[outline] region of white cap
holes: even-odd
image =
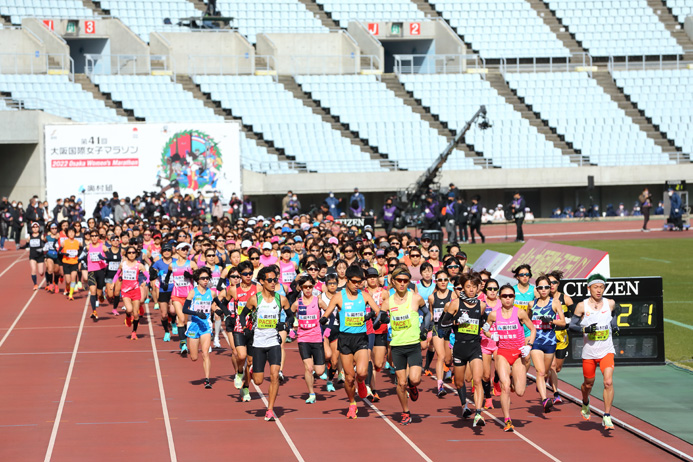
[[[191,245],[188,243],[187,243],[184,242],[177,245],[176,248],[178,250],[185,248],[191,248]]]
[[[241,244],[241,248],[248,248],[252,247],[252,242],[249,240],[243,240]]]
[[[257,221],[263,221],[265,220],[264,216],[261,215],[257,217]]]
[[[272,250],[272,244],[268,242],[264,242],[266,243],[263,243],[262,248],[263,250],[268,249]]]
[[[257,222],[253,219],[250,219],[247,224],[251,226],[254,226],[256,223]]]

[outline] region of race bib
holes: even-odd
[[[600,341],[607,340],[609,337],[609,331],[608,327],[604,326],[600,326],[596,332],[588,334],[588,339],[594,341]]]
[[[444,310],[444,308],[434,308],[433,313],[433,317],[434,321],[438,321]]]
[[[90,261],[93,262],[99,262],[100,260],[100,253],[98,252],[91,252],[89,253]]]
[[[112,261],[108,263],[108,267],[109,271],[116,271],[119,269],[120,263],[119,261]]]
[[[187,281],[184,275],[179,275],[177,276],[173,276],[174,281],[174,285],[177,287],[183,287],[188,285]]]
[[[457,331],[460,333],[469,334],[474,335],[479,333],[479,321],[476,319],[470,319],[465,323],[459,324]]]
[[[47,242],[44,246],[43,248],[44,252],[47,252],[52,250],[52,243]]]
[[[30,247],[35,248],[40,247],[41,243],[41,240],[37,238],[33,238],[35,239],[30,239]]]
[[[292,271],[293,272],[288,272],[282,273],[282,283],[289,284],[295,280],[296,274],[296,273]]]
[[[137,270],[135,269],[124,269],[122,273],[123,275],[123,280],[133,281],[137,279]]]
[[[318,323],[318,316],[314,314],[309,315],[298,315],[299,326],[304,329],[308,329],[316,327]]]
[[[196,300],[195,303],[196,309],[202,311],[207,314],[211,313],[211,309],[212,301],[204,300]]]
[[[365,312],[362,311],[358,312],[349,312],[345,313],[345,327],[360,327],[364,325]]]
[[[533,319],[532,322],[537,330],[551,330],[552,328],[551,324],[545,323],[539,319]]]
[[[212,277],[210,281],[210,285],[209,287],[215,290],[217,286],[219,281],[219,277]]]
[[[407,315],[393,316],[391,318],[391,326],[394,331],[400,331],[405,330],[411,327],[411,319],[409,314],[405,314]]]
[[[274,329],[277,327],[278,321],[279,316],[275,314],[269,314],[265,315],[258,315],[257,322],[257,329]]]
[[[78,254],[78,250],[74,249],[68,249],[66,253],[68,257],[73,258],[77,257]]]

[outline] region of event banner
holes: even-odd
[[[539,275],[555,270],[562,270],[565,278],[585,278],[594,272],[598,272],[606,277],[610,277],[609,257],[607,252],[591,249],[558,244],[536,240],[529,240],[520,249],[513,258],[500,272],[500,276],[514,280],[512,270],[522,264],[527,264],[531,266],[533,276],[532,281]]]
[[[242,195],[239,134],[240,128],[237,123],[181,123],[159,124],[134,123],[130,124],[70,124],[45,126],[46,196],[52,207],[57,199],[73,195],[83,200],[87,217],[91,215],[99,199],[112,197],[114,191],[122,198],[138,196],[144,193],[179,188],[183,194],[201,191],[207,195],[217,190],[227,202],[233,192]]]

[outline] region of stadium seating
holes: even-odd
[[[671,9],[673,14],[678,20],[682,24],[684,24],[685,18],[688,16],[693,16],[693,3],[689,0],[664,0],[667,7]]]
[[[298,0],[217,0],[217,9],[225,16],[234,17],[234,26],[238,28],[241,33],[246,36],[251,43],[255,43],[257,34],[262,32],[267,33],[321,33],[330,31]]]
[[[552,127],[584,155],[589,156],[591,162],[604,166],[656,164],[667,164],[672,163],[667,156],[624,112],[596,82],[585,73],[554,72],[556,73],[522,73],[504,75],[510,86]]]
[[[203,92],[208,93],[226,109],[230,109],[235,116],[241,117],[245,125],[252,125],[254,131],[262,134],[266,140],[271,140],[276,148],[283,148],[288,156],[294,156],[296,161],[305,163],[309,170],[324,172],[384,171],[378,162],[371,160],[369,154],[363,152],[311,110],[280,84],[276,83],[270,76],[211,76],[201,75],[193,78]]]
[[[212,109],[205,107],[202,101],[195,99],[192,94],[184,90],[180,84],[172,82],[169,76],[127,75],[93,75],[92,79],[99,87],[102,92],[110,94],[112,100],[121,102],[124,108],[133,110],[135,117],[143,118],[150,122],[216,122],[223,121],[222,117],[215,115]]]
[[[666,55],[683,54],[682,48],[666,29],[645,0],[598,0],[594,1],[578,0],[546,0],[550,7],[574,36],[592,56],[619,56]]]
[[[306,92],[310,92],[313,98],[339,118],[341,122],[347,123],[352,131],[358,132],[360,137],[368,140],[370,145],[378,148],[380,152],[388,154],[389,158],[398,161],[399,167],[417,170],[426,169],[449,142],[443,137],[391,91],[374,76],[342,75],[314,75],[312,76],[297,76],[296,80]]]
[[[93,12],[90,8],[85,7],[81,0],[0,0],[0,14],[4,16],[9,16],[13,25],[21,25],[21,21],[23,17],[28,17],[51,18],[57,19],[64,18],[75,19],[90,18],[94,16]]]
[[[455,30],[484,58],[539,57],[569,57],[570,52],[555,35],[525,0],[432,0],[430,1]]]
[[[174,25],[182,18],[199,17],[202,13],[194,7],[192,3],[187,0],[167,0],[163,1],[153,0],[101,0],[101,7],[109,11],[114,16],[119,18],[146,42],[149,42],[149,33],[155,31],[190,31],[190,29]],[[169,18],[172,24],[164,25],[164,18]]]
[[[492,160],[495,166],[518,168],[523,167],[566,167],[572,165],[568,157],[563,154],[540,134],[485,80],[478,75],[468,74],[422,75],[401,75],[400,79],[408,90],[427,107],[452,129],[459,131],[482,105],[486,105],[489,119],[493,125],[492,129],[483,131],[473,127],[464,139],[471,144],[486,157]],[[511,151],[507,146],[514,146]]]
[[[107,108],[103,101],[95,99],[92,94],[82,89],[80,85],[70,81],[68,75],[44,75],[0,74],[0,91],[11,93],[12,98],[22,102],[26,109],[41,109],[48,113],[67,118],[80,122],[127,122],[125,118],[118,116],[114,109]]]
[[[424,13],[412,2],[408,0],[382,0],[378,1],[368,0],[317,0],[317,3],[323,7],[326,12],[330,13],[333,20],[337,21],[342,28],[347,28],[350,20],[369,21],[418,21],[426,19]]]
[[[265,147],[259,145],[253,140],[248,139],[242,131],[240,141],[241,160],[242,168],[257,172],[271,174],[285,174],[298,173],[298,170],[292,168],[285,162],[278,161],[277,157],[269,153]]]
[[[639,71],[615,71],[613,75],[617,84],[657,126],[686,153],[693,153],[693,90],[693,70],[643,70]]]

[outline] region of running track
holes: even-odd
[[[390,374],[379,374],[380,403],[359,402],[359,417],[355,422],[345,419],[347,401],[340,385],[336,393],[326,394],[322,380],[317,384],[318,403],[307,406],[302,364],[294,343],[287,345],[286,377],[290,380],[281,386],[276,408],[281,423],[267,423],[262,419],[265,409],[258,392],[267,392],[267,382],[258,389],[251,388],[253,401],[243,404],[229,377],[233,370],[227,351],[215,351],[212,360],[213,391],[201,386],[202,366],[182,358],[173,349],[176,343],[163,343],[158,311],[151,311],[140,325],[138,342],[130,341],[121,317],[112,318],[103,307],[99,323],[92,323],[83,291],[73,303],[61,296],[31,291],[26,251],[0,254],[0,290],[6,295],[0,308],[0,367],[5,391],[0,422],[0,460],[55,461],[100,460],[195,461],[223,456],[251,460],[351,460],[362,451],[401,460],[446,460],[459,451],[474,458],[500,453],[520,460],[582,460],[586,457],[617,460],[632,459],[674,460],[673,456],[622,429],[605,433],[596,414],[591,422],[582,422],[577,405],[566,402],[544,417],[533,384],[523,399],[513,397],[511,412],[517,432],[512,434],[502,432],[500,408],[485,415],[487,427],[472,429],[470,420],[461,420],[459,399],[451,393],[441,400],[434,396],[435,380],[424,378],[420,400],[410,405],[415,420],[409,427],[398,426],[399,406]],[[693,454],[693,447],[617,409],[611,414],[688,454]],[[578,391],[564,383],[561,388],[576,396]],[[591,403],[601,409],[600,401]]]

